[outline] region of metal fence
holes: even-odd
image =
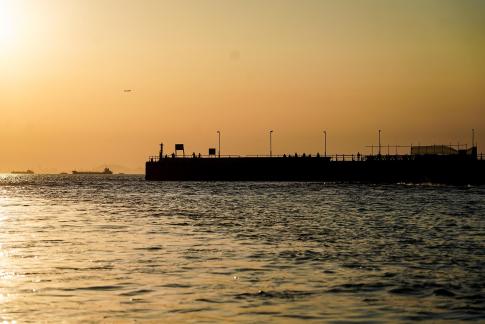
[[[341,154],[325,155],[327,156],[316,154],[315,155],[309,154],[301,154],[265,155],[216,155],[204,155],[200,154],[178,155],[170,154],[172,155],[166,155],[162,158],[172,159],[173,158],[178,159],[183,158],[187,159],[196,158],[242,158],[246,157],[255,158],[328,158],[332,161],[345,161],[349,162],[354,161],[373,161],[377,160],[400,161],[416,160],[416,155],[402,154],[404,155],[380,155],[376,154],[372,155],[354,154]],[[160,160],[160,156],[150,156],[148,159],[149,162],[157,162]],[[477,154],[477,160],[483,160],[484,158],[483,153]]]

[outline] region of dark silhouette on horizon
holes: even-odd
[[[425,182],[455,184],[485,184],[485,161],[482,155],[478,155],[476,146],[463,149],[459,147],[455,149],[448,145],[411,146],[409,154],[400,155],[396,154],[383,154],[379,147],[379,154],[363,155],[359,152],[354,155],[339,154],[326,156],[306,154],[285,154],[281,156],[217,156],[214,148],[210,148],[208,155],[204,156],[194,153],[186,158],[184,152],[181,158],[175,153],[180,150],[184,151],[184,144],[176,144],[174,153],[168,158],[163,156],[163,144],[161,144],[160,156],[150,157],[146,164],[146,180],[173,181],[320,181],[386,183],[421,183]]]
[[[110,175],[114,173],[108,168],[105,168],[102,172],[92,171],[72,171],[72,174],[77,174],[90,175]]]

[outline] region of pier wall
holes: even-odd
[[[146,180],[175,181],[319,181],[389,183],[407,182],[414,183],[430,182],[437,183],[466,184],[485,184],[485,160],[480,160],[465,158],[445,158],[441,157],[429,158],[420,158],[407,160],[401,159],[371,159],[363,161],[332,161],[328,158],[322,157],[293,158],[285,157],[242,157],[238,158],[163,158],[158,161],[150,161],[146,163]]]

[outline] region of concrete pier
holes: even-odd
[[[146,180],[173,181],[316,181],[349,182],[386,183],[397,183],[401,182],[418,183],[428,182],[435,183],[460,184],[485,184],[485,161],[476,156],[462,155],[385,155],[353,158],[343,156],[342,159],[326,157],[293,157],[235,157],[205,158],[196,156],[183,158],[173,157],[151,158],[146,164]]]

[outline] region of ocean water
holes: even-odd
[[[303,320],[322,322],[356,321],[361,322],[468,320],[485,320],[485,187],[465,187],[399,184],[391,185],[367,185],[320,183],[245,183],[147,182],[140,176],[0,175],[0,320],[23,322],[75,322],[94,321],[129,322],[139,320],[189,322],[293,322]]]

